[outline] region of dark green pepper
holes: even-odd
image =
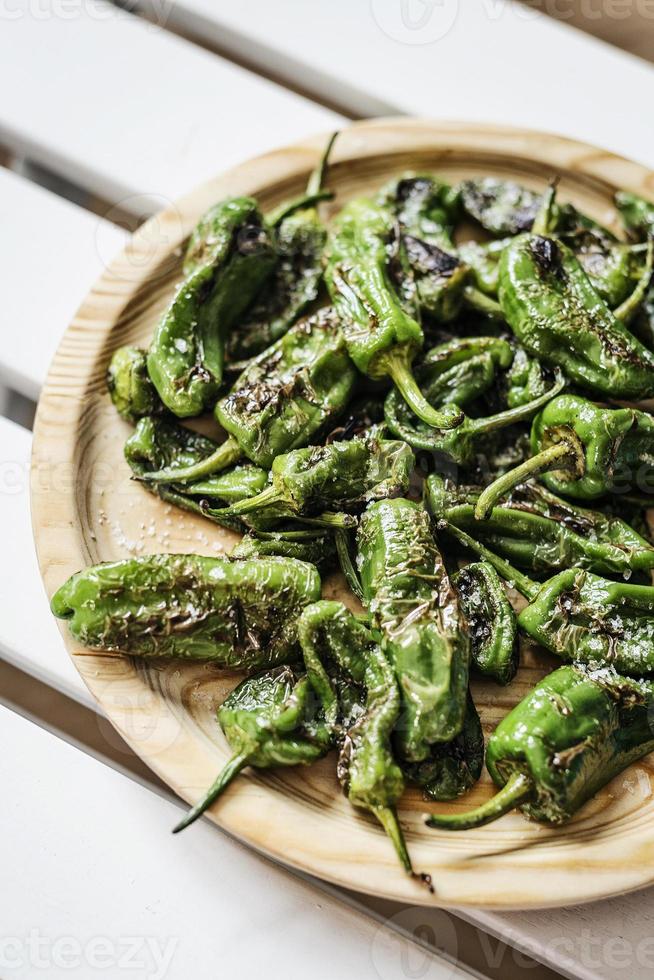
[[[654,204],[631,192],[625,191],[618,191],[615,196],[615,203],[624,224],[631,236],[642,242],[646,241],[650,236],[654,235]]]
[[[486,763],[494,782],[500,789],[494,797],[476,809],[464,814],[433,814],[426,821],[430,827],[461,830],[484,826],[517,807],[533,820],[558,826],[569,820],[582,805],[619,773],[654,749],[654,737],[651,720],[654,703],[654,688],[651,682],[637,681],[622,677],[611,668],[594,670],[575,665],[562,667],[545,677],[500,723],[488,741]]]
[[[451,742],[432,745],[428,759],[415,763],[403,762],[402,769],[409,782],[423,788],[425,800],[450,801],[456,799],[469,791],[480,778],[484,761],[484,738],[479,717],[469,692],[463,729]]]
[[[348,356],[339,324],[332,309],[325,309],[298,322],[270,348],[251,361],[234,383],[230,392],[216,404],[215,415],[230,437],[210,456],[194,465],[165,467],[161,471],[148,474],[148,479],[157,482],[190,482],[222,470],[244,456],[268,470],[276,456],[307,445],[344,411],[356,386],[357,373]]]
[[[144,416],[150,415],[160,410],[162,406],[155,388],[147,372],[147,352],[140,348],[125,346],[115,351],[107,371],[106,382],[113,404],[122,417],[132,422]]]
[[[325,533],[311,533],[306,536],[294,537],[293,532],[283,533],[270,532],[263,536],[248,533],[230,553],[230,557],[239,559],[276,556],[292,558],[313,564],[321,573],[329,570],[335,565],[337,556],[333,536]]]
[[[495,235],[512,236],[530,230],[539,212],[543,197],[514,182],[490,177],[464,180],[460,186],[461,203],[466,214],[477,221],[486,230]]]
[[[328,233],[319,218],[316,205],[319,199],[332,196],[321,191],[329,155],[337,135],[335,132],[330,139],[317,167],[310,176],[304,197],[295,203],[283,205],[277,214],[267,216],[267,222],[274,230],[274,238],[278,259],[274,272],[259,292],[241,320],[235,324],[227,343],[227,356],[231,366],[257,355],[281,337],[318,296],[322,277],[322,256]]]
[[[487,417],[475,418],[465,415],[456,429],[439,431],[426,427],[417,420],[406,419],[406,413],[400,410],[399,406],[386,402],[389,409],[386,415],[386,422],[392,433],[402,439],[415,449],[421,449],[440,454],[460,466],[469,465],[474,460],[479,441],[485,439],[489,434],[528,419],[561,391],[565,385],[565,380],[559,372],[549,390],[527,403]]]
[[[430,406],[420,391],[411,372],[411,363],[423,344],[423,332],[418,322],[406,308],[392,281],[390,271],[391,251],[396,244],[394,219],[389,211],[367,199],[357,199],[350,202],[336,218],[329,239],[325,277],[332,301],[342,321],[344,334],[350,356],[360,371],[374,379],[390,377],[414,412],[426,423],[436,427],[453,427],[461,416],[456,410],[437,411]]]
[[[370,631],[339,602],[320,601],[306,608],[300,618],[298,631],[308,677],[322,705],[326,722],[339,749],[337,775],[349,801],[373,814],[387,833],[405,870],[412,875],[413,870],[395,808],[405,788],[401,770],[393,758],[391,736],[400,712],[400,695],[392,668]],[[344,726],[340,722],[338,688],[333,679],[343,677],[361,690],[361,708],[354,722]]]
[[[182,417],[197,415],[212,407],[218,395],[223,374],[225,341],[229,330],[273,270],[276,258],[270,237],[254,198],[231,198],[214,206],[203,218],[190,240],[185,265],[185,276],[157,327],[147,358],[148,372],[163,403],[176,415]]]
[[[560,241],[538,235],[521,235],[508,245],[501,257],[499,299],[506,320],[522,345],[530,352],[547,363],[563,368],[570,380],[612,398],[636,400],[654,396],[654,356],[629,331],[596,292],[572,250]],[[621,312],[626,318],[642,300],[651,274],[637,285],[638,294],[634,300],[630,296]]]
[[[493,565],[501,576],[528,599],[530,603],[518,614],[518,626],[530,637],[550,652],[567,661],[576,661],[596,667],[614,667],[621,673],[637,677],[654,673],[654,586],[614,582],[580,568],[568,568],[543,583],[535,582],[488,549],[452,525],[446,525],[447,533]]]
[[[654,491],[654,419],[647,413],[631,408],[606,409],[576,395],[561,395],[550,402],[533,420],[531,434],[532,456],[513,470],[501,476],[483,491],[478,500],[475,514],[480,519],[487,517],[495,504],[514,487],[537,474],[552,492],[590,501],[610,492],[620,493],[636,487],[639,492],[648,493]]]
[[[376,202],[390,210],[404,232],[426,243],[438,246],[446,251],[454,251],[453,235],[460,211],[459,191],[431,174],[419,174],[408,172],[390,181],[380,189]]]
[[[364,600],[375,628],[381,632],[383,647],[394,667],[403,699],[403,708],[397,735],[397,744],[402,757],[412,762],[428,758],[431,745],[436,742],[449,742],[460,732],[464,721],[470,653],[470,641],[466,623],[432,534],[428,515],[420,505],[404,498],[373,503],[362,516],[358,536],[358,563]]]
[[[260,669],[298,658],[296,620],[302,608],[320,597],[320,578],[314,566],[291,559],[276,558],[244,560],[166,554],[129,559],[92,566],[72,576],[54,595],[50,606],[55,616],[68,621],[71,634],[85,646],[142,657],[172,657],[211,662],[227,668]]]
[[[628,577],[635,572],[650,572],[654,567],[654,547],[626,522],[616,515],[573,505],[536,483],[529,483],[517,488],[482,520],[475,519],[475,508],[481,492],[481,487],[457,486],[434,472],[426,481],[426,497],[428,508],[436,520],[444,520],[482,540],[487,546],[521,568],[538,573],[555,573],[574,565],[600,574]]]
[[[334,442],[328,445],[304,448],[276,457],[272,463],[269,485],[256,496],[233,505],[230,509],[231,515],[240,515],[267,509],[271,505],[283,505],[290,516],[299,517],[317,515],[326,510],[351,512],[362,509],[374,500],[403,495],[407,491],[415,460],[412,452],[403,441],[383,439],[383,431],[376,426],[366,433],[348,441]]]
[[[471,662],[478,672],[505,686],[515,677],[518,666],[519,647],[516,617],[500,578],[492,565],[484,560],[466,566],[456,573],[452,578],[469,629],[471,644]]]
[[[320,718],[312,717],[311,702],[311,688],[306,675],[300,677],[288,666],[281,666],[243,681],[231,692],[217,711],[217,719],[233,754],[211,787],[175,827],[173,832],[179,832],[197,820],[224,791],[238,774],[248,766],[259,769],[311,764],[326,754],[330,746],[329,733]]]

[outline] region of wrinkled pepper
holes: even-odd
[[[467,565],[451,576],[469,629],[471,646],[471,665],[480,673],[503,685],[509,684],[517,672],[519,652],[517,619],[499,575],[487,561],[481,561]]]
[[[52,599],[51,608],[56,617],[66,620],[73,636],[87,647],[142,657],[172,657],[211,662],[226,668],[259,669],[298,659],[296,620],[302,608],[320,597],[321,580],[314,566],[291,559],[275,558],[244,560],[163,554],[97,564],[77,573],[59,588]]]
[[[560,667],[540,681],[500,723],[488,740],[485,763],[499,792],[487,802],[465,814],[434,814],[426,819],[428,826],[452,830],[465,830],[485,825],[518,807],[529,817],[545,824],[558,825],[565,823],[599,790],[630,765],[654,749],[654,737],[651,720],[654,703],[654,687],[651,682],[622,677],[611,668],[595,670],[579,665]]]
[[[161,410],[162,404],[147,371],[147,351],[136,347],[124,346],[114,352],[107,371],[106,382],[113,403],[119,414],[128,421],[133,422],[144,416],[151,415]]]
[[[433,742],[450,742],[462,728],[465,712],[470,654],[469,634],[455,591],[449,579],[431,531],[429,517],[422,506],[402,498],[373,503],[361,517],[357,543],[358,551],[357,564],[360,575],[364,602],[370,613],[373,626],[380,631],[384,650],[394,667],[404,702],[397,733],[397,744],[402,758],[417,762],[427,757]]]

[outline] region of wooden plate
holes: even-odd
[[[300,191],[326,140],[322,136],[250,161],[200,188],[144,225],[94,286],[65,335],[51,367],[38,409],[33,454],[33,522],[42,573],[50,595],[74,572],[90,563],[161,551],[218,554],[230,549],[237,536],[165,505],[132,481],[121,452],[130,427],[117,416],[106,393],[104,375],[112,351],[125,342],[147,344],[179,273],[182,245],[203,210],[227,194],[254,193],[265,209]],[[351,808],[338,789],[332,757],[311,768],[259,774],[247,771],[212,809],[209,816],[231,833],[277,859],[346,887],[414,903],[512,908],[566,905],[640,887],[654,882],[654,772],[649,759],[640,762],[605,788],[565,829],[549,830],[516,814],[476,831],[449,835],[424,828],[421,817],[427,807],[418,791],[407,791],[400,811],[415,869],[432,873],[436,894],[404,876],[381,829],[371,819]],[[611,203],[613,191],[622,186],[654,198],[654,175],[641,166],[578,142],[528,131],[399,119],[359,123],[346,130],[337,142],[328,182],[338,193],[337,202],[372,189],[403,168],[430,169],[452,180],[477,173],[510,176],[540,189],[553,174],[561,177],[560,194],[607,224],[616,223]],[[65,642],[84,681],[128,744],[181,796],[191,803],[212,781],[227,757],[227,748],[213,717],[215,706],[238,679],[207,667],[146,665],[126,658],[95,653],[80,647],[62,627]],[[548,658],[527,653],[516,681],[508,689],[476,682],[474,692],[487,732],[553,664]],[[484,801],[493,790],[487,776],[465,800],[439,806],[458,811]],[[335,576],[324,584],[329,596],[343,593],[343,581]],[[173,837],[162,860],[175,861]]]

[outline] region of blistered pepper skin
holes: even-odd
[[[171,657],[210,662],[225,668],[259,669],[298,659],[296,620],[302,608],[320,596],[320,578],[314,566],[290,559],[273,558],[235,561],[191,555],[153,555],[94,565],[72,576],[53,596],[51,607],[54,615],[67,621],[72,635],[85,646],[140,657]]]
[[[162,405],[147,372],[147,352],[139,348],[126,346],[118,349],[112,357],[107,372],[107,386],[113,403],[119,414],[128,421],[133,422],[144,416],[151,415],[161,410]]]
[[[427,513],[421,506],[403,498],[373,503],[362,516],[358,536],[358,563],[364,600],[375,626],[382,634],[384,648],[394,666],[403,698],[403,709],[396,740],[401,756],[415,762],[426,758],[433,743],[451,741],[462,728],[465,712],[470,654],[469,634],[454,591],[433,538]]]
[[[519,653],[517,620],[499,576],[489,563],[482,561],[467,565],[453,576],[452,581],[455,586],[463,612],[467,621],[471,640],[471,663],[477,671],[503,685],[509,684],[517,673]]]
[[[560,367],[571,380],[600,394],[619,399],[638,400],[654,396],[654,357],[612,313],[593,287],[572,250],[560,241],[536,235],[522,235],[513,240],[501,254],[499,300],[504,314],[514,334],[527,350],[547,363]]]
[[[270,237],[256,203],[253,198],[233,198],[214,206],[202,220],[190,240],[184,268],[185,276],[157,327],[147,358],[148,373],[161,399],[168,409],[179,417],[194,416],[213,406],[218,395],[223,374],[225,341],[229,329],[273,270],[276,259]]]

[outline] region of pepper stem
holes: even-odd
[[[464,290],[464,296],[466,301],[469,306],[494,318],[504,319],[502,309],[499,303],[472,285],[467,285]]]
[[[626,324],[630,322],[638,311],[646,296],[652,280],[652,273],[654,266],[654,240],[650,237],[647,244],[647,252],[645,265],[640,278],[636,286],[630,295],[613,311],[616,319]]]
[[[242,456],[242,452],[236,440],[231,436],[220,445],[213,453],[196,463],[181,467],[170,466],[160,470],[147,473],[138,478],[144,482],[187,483],[197,479],[205,477],[222,470],[237,462]]]
[[[475,809],[463,814],[433,814],[426,818],[425,823],[430,827],[456,831],[472,829],[483,826],[494,821],[527,801],[533,797],[534,785],[530,777],[523,773],[515,773],[498,793],[485,803]]]
[[[485,418],[467,420],[469,430],[477,434],[492,431],[499,428],[506,427],[515,423],[529,418],[542,407],[559,394],[565,386],[566,382],[561,372],[558,371],[553,385],[548,391],[527,403]]]
[[[444,525],[448,533],[462,544],[490,563],[502,577],[528,599],[534,599],[539,592],[541,585],[519,571],[507,561],[493,552],[482,544],[476,541],[468,534],[445,520],[440,520],[436,526]]]
[[[497,503],[501,499],[515,487],[536,475],[552,468],[555,463],[566,457],[572,458],[576,456],[576,449],[568,442],[563,440],[550,446],[528,459],[518,466],[497,478],[481,493],[476,503],[474,515],[477,520],[485,519]]]
[[[385,356],[383,362],[386,372],[397,388],[405,401],[417,417],[427,424],[438,429],[451,429],[460,425],[464,418],[463,412],[455,405],[445,406],[441,412],[432,407],[422,393],[410,369],[405,351],[400,351]]]
[[[550,183],[548,188],[543,196],[542,201],[531,228],[531,235],[548,236],[552,228],[553,211],[559,179],[555,177]]]
[[[414,875],[414,873],[411,861],[400,825],[394,808],[381,806],[369,808],[382,826],[393,845],[397,855],[405,871],[410,875]]]
[[[246,498],[233,504],[226,508],[226,512],[231,515],[240,515],[245,514],[251,511],[256,511],[272,504],[279,502],[281,498],[279,492],[275,486],[272,484],[256,495]]]
[[[267,219],[269,225],[275,227],[297,210],[308,209],[323,200],[333,199],[333,192],[323,190],[322,186],[330,154],[336,139],[339,134],[337,130],[330,137],[326,147],[316,167],[311,173],[304,194],[289,201],[283,203],[277,208],[270,212]]]
[[[356,570],[353,563],[350,551],[349,536],[346,530],[338,528],[335,532],[335,542],[337,554],[341,570],[353,594],[361,601],[363,601],[363,593],[360,581]]]
[[[248,763],[248,755],[240,754],[232,757],[227,763],[215,781],[203,797],[190,809],[186,815],[173,829],[172,833],[177,833],[184,829],[197,820],[206,810],[223,792],[232,781]]]

